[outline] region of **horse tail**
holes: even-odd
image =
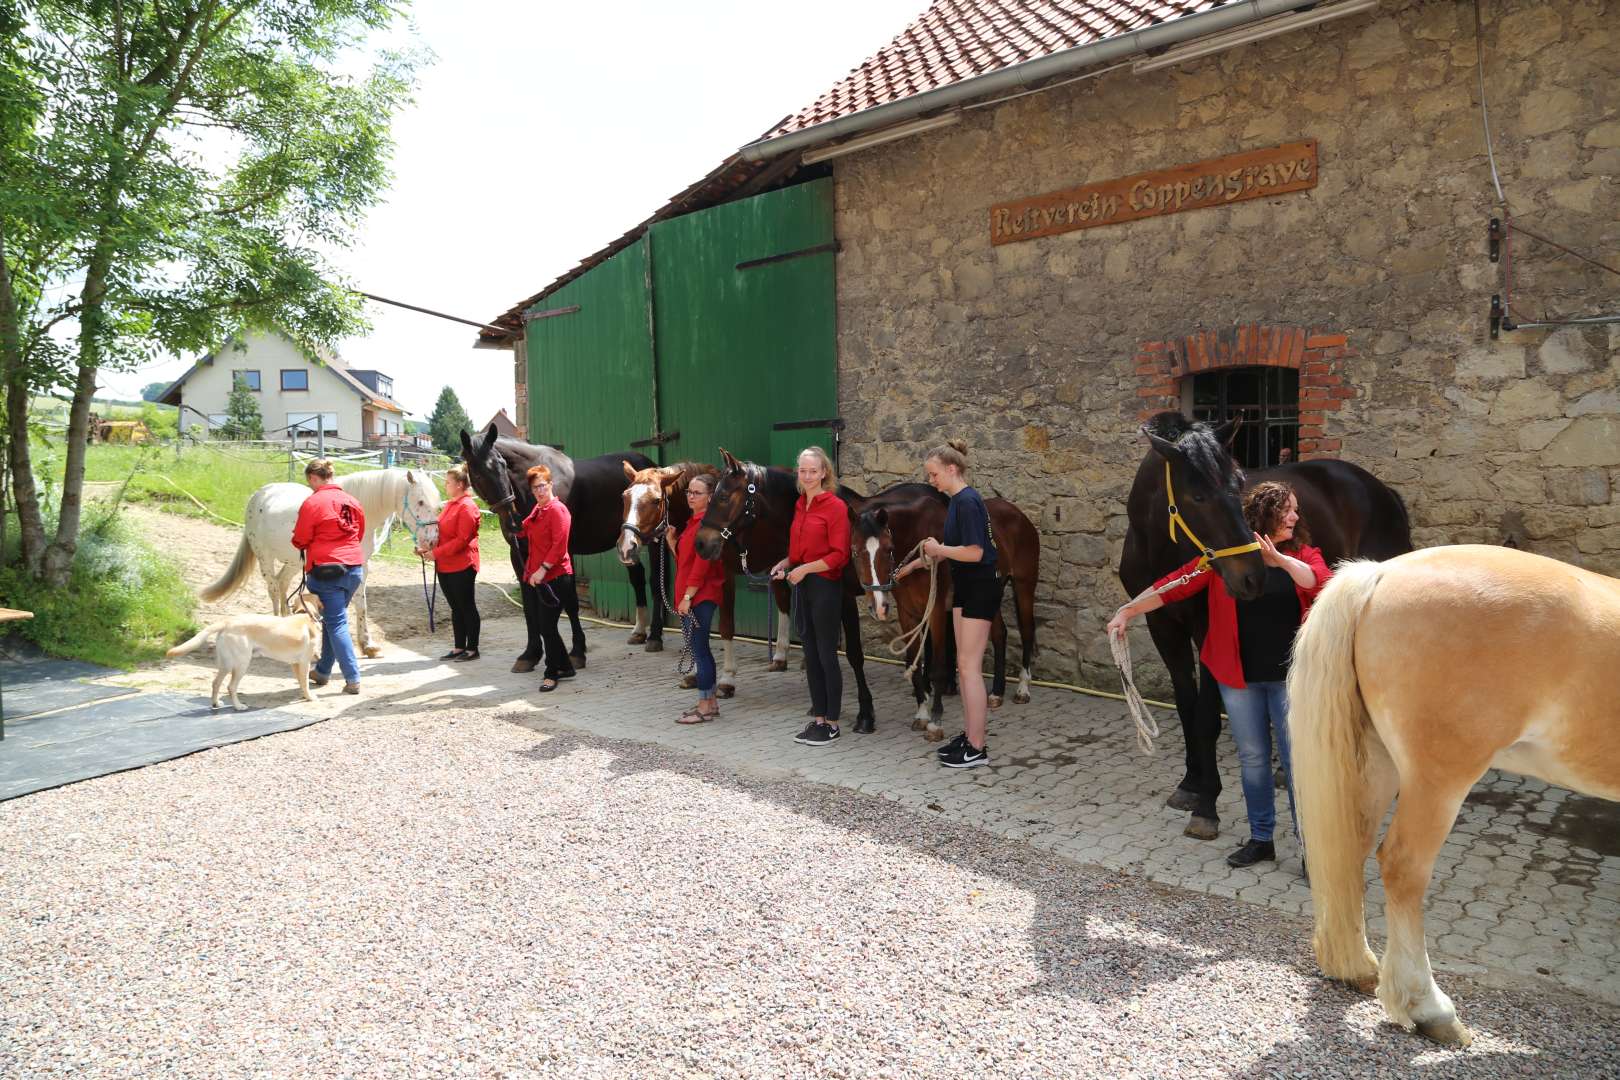
[[[188,640],[168,650],[165,656],[172,658],[187,654],[203,647],[227,625],[224,621],[209,626]]]
[[[1314,604],[1296,639],[1287,683],[1293,772],[1315,916],[1314,946],[1320,967],[1327,976],[1353,981],[1366,978],[1368,953],[1364,926],[1364,865],[1377,824],[1367,806],[1366,767],[1370,727],[1355,668],[1354,639],[1362,614],[1386,567],[1378,562],[1359,560],[1342,564]]]
[[[204,602],[214,603],[230,595],[246,583],[253,572],[257,561],[245,530],[232,562],[221,578],[200,590],[199,595]]]

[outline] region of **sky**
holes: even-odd
[[[335,259],[362,290],[477,321],[490,321],[629,229],[786,115],[799,111],[903,30],[928,6],[928,0],[824,0],[812,7],[758,0],[568,4],[522,0],[417,0],[410,10],[418,40],[437,56],[421,74],[415,104],[395,119],[394,182],[385,203],[371,211],[355,247]],[[475,425],[513,404],[512,352],[471,349],[477,329],[371,303],[372,332],[340,343],[337,352],[350,367],[380,369],[394,378],[395,396],[418,419],[427,419],[443,386],[452,384]],[[190,355],[103,377],[102,397],[135,398],[147,383],[179,378],[196,358]]]

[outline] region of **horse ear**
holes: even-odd
[[[491,451],[498,436],[498,432],[493,422],[489,427],[482,440],[478,453],[480,457],[486,457]]]
[[[880,528],[888,528],[888,514],[886,508],[879,508],[875,513],[874,517],[877,524]]]
[[[471,439],[466,429],[462,428],[459,433],[465,455],[473,455],[474,451]]]
[[[1230,451],[1238,432],[1242,425],[1242,417],[1239,415],[1217,427],[1214,434],[1221,444]]]
[[[1167,460],[1185,461],[1184,451],[1175,443],[1149,431],[1144,427],[1142,432],[1149,440],[1155,450]]]
[[[634,482],[638,473],[627,460],[621,459],[623,470],[627,478],[630,482]]]
[[[416,478],[415,478],[412,470],[408,469],[406,471],[406,476],[407,484],[412,485],[416,484]]]
[[[742,469],[741,465],[735,457],[728,451],[721,446],[720,451],[728,471],[735,473],[740,473]]]

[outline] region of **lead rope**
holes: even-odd
[[[1135,684],[1128,635],[1108,635],[1114,662],[1121,675],[1124,696],[1130,717],[1135,726],[1139,747],[1145,755],[1153,752],[1155,738],[1161,733],[1158,725]],[[1184,585],[1209,570],[1207,566],[1184,575],[1153,591],[1155,595],[1161,595]]]
[[[920,556],[929,570],[929,580],[927,600],[921,620],[910,630],[899,634],[887,644],[892,654],[903,656],[927,633],[936,598],[938,561],[922,556],[923,545],[931,538],[923,538],[900,563],[904,565]],[[906,677],[910,677],[921,661],[924,651],[919,643],[915,657],[906,668]]]

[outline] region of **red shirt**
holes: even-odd
[[[327,483],[316,489],[300,506],[292,539],[293,546],[305,553],[304,568],[306,572],[314,566],[332,564],[357,566],[365,561],[361,542],[366,530],[364,511],[358,501],[334,483]]]
[[[571,514],[561,500],[554,497],[543,506],[537,504],[524,520],[521,527],[528,544],[528,553],[524,574],[524,583],[544,564],[549,563],[551,568],[542,579],[542,584],[573,572],[568,547],[571,525]]]
[[[432,551],[436,569],[441,573],[452,573],[469,569],[478,570],[480,566],[478,539],[480,513],[471,496],[465,494],[445,504],[438,519],[439,541]]]
[[[676,548],[677,566],[674,597],[677,607],[688,589],[695,590],[692,600],[693,608],[706,601],[721,603],[725,578],[725,571],[720,560],[709,560],[698,556],[695,545],[695,537],[701,526],[701,518],[694,516],[679,535]]]
[[[821,577],[836,581],[841,579],[843,570],[850,557],[850,528],[848,507],[836,494],[824,491],[816,494],[807,504],[803,497],[796,502],[796,510],[790,530],[789,561],[795,566],[824,559],[829,569],[820,573]]]
[[[1167,603],[1186,599],[1207,588],[1209,625],[1200,658],[1220,683],[1238,689],[1246,688],[1242,668],[1236,604],[1217,571],[1210,569],[1186,583],[1162,594],[1162,599]],[[1308,614],[1313,600],[1332,576],[1319,549],[1302,543],[1297,551],[1287,553],[1310,566],[1315,575],[1315,584],[1307,589],[1295,585],[1299,601],[1301,625]],[[1196,558],[1154,583],[1157,590],[1181,576],[1192,572],[1198,562]]]

